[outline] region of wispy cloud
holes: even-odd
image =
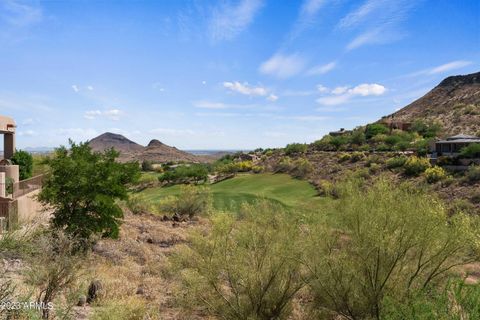
[[[118,109],[109,109],[104,111],[98,110],[90,110],[85,112],[84,117],[85,118],[91,120],[92,120],[96,119],[100,117],[104,117],[113,121],[118,121],[123,114],[123,111],[122,111]]]
[[[263,5],[263,0],[241,0],[234,3],[227,3],[213,9],[212,17],[211,17],[209,25],[209,32],[211,39],[215,41],[232,39],[238,35],[248,27],[253,21],[255,16]]]
[[[473,63],[470,61],[460,60],[456,60],[458,61],[453,61],[433,68],[428,71],[429,74],[436,74],[443,73],[454,70],[459,69],[460,69]]]
[[[270,58],[266,61],[262,63],[259,69],[261,73],[271,75],[283,79],[291,77],[301,72],[304,68],[306,63],[305,59],[298,54],[285,55],[281,54],[275,54]]]
[[[192,136],[196,134],[195,131],[188,129],[183,129],[163,128],[156,128],[151,130],[150,129],[149,133],[154,134],[159,134],[163,135],[176,136],[176,137],[181,136]]]
[[[325,5],[329,1],[325,0],[304,0],[300,8],[299,14],[297,19],[289,35],[289,40],[293,40],[295,38],[303,31],[307,28],[315,23],[315,19],[320,11]]]
[[[418,71],[408,74],[402,77],[414,77],[422,75],[433,75],[440,74],[448,72],[455,70],[461,69],[472,64],[472,62],[471,61],[463,60],[456,60],[444,64],[429,68]]]
[[[346,47],[347,50],[352,50],[368,44],[381,44],[395,41],[403,37],[405,33],[399,26],[408,16],[410,12],[419,2],[414,0],[366,0],[361,6],[350,12],[346,16],[341,19],[337,25],[337,29],[345,30],[360,29],[361,31]]]
[[[8,24],[15,27],[27,27],[41,21],[43,17],[42,8],[35,2],[28,1],[8,0],[4,0],[0,2],[0,20],[4,21]]]
[[[329,91],[327,91],[330,95],[318,98],[317,102],[322,105],[330,106],[343,104],[349,101],[353,98],[356,97],[379,96],[384,94],[388,90],[382,85],[374,83],[372,84],[365,83],[352,87],[347,87],[345,86],[337,87]]]
[[[325,74],[331,71],[337,66],[337,62],[336,61],[332,61],[332,62],[325,64],[312,67],[311,69],[307,71],[307,75],[320,75]]]
[[[78,86],[74,84],[74,85],[71,86],[71,87],[74,92],[78,93],[80,90]]]

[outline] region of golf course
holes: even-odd
[[[295,179],[286,174],[240,174],[231,179],[225,180],[215,184],[207,185],[212,195],[215,209],[220,210],[231,210],[237,208],[241,203],[246,202],[251,203],[257,200],[263,199],[280,204],[288,208],[303,206],[314,206],[323,200],[315,195],[318,195],[314,188],[306,181]],[[149,188],[137,194],[140,199],[154,205],[163,199],[168,196],[176,196],[180,194],[181,187],[178,184],[173,186]]]

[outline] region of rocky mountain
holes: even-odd
[[[89,141],[90,147],[95,151],[101,152],[107,149],[113,148],[120,153],[119,160],[123,162],[130,161],[141,161],[146,160],[155,163],[159,163],[171,161],[200,162],[205,162],[208,160],[204,157],[196,156],[173,147],[164,144],[158,140],[153,140],[145,147],[137,143],[132,141],[121,135],[107,132]]]
[[[444,130],[444,135],[450,135],[462,133],[467,134],[480,134],[480,72],[467,75],[452,76],[445,79],[438,85],[425,95],[398,111],[387,117],[396,121],[408,122],[412,122],[418,119],[428,122],[437,122],[441,124]]]
[[[202,162],[202,158],[170,146],[166,145],[158,140],[155,139],[150,141],[148,145],[139,156],[139,160],[145,160],[153,162],[183,161],[190,162]]]

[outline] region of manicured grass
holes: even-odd
[[[278,203],[286,207],[299,207],[316,205],[322,199],[316,196],[316,191],[308,182],[291,178],[288,174],[244,174],[228,180],[223,181],[213,185],[209,185],[213,198],[215,208],[221,210],[229,210],[237,208],[241,203],[246,202],[251,203],[260,199],[266,199],[270,201]],[[174,196],[180,194],[180,185],[167,187],[146,189],[138,194],[139,197],[153,204],[157,203],[167,196]]]

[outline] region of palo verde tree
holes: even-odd
[[[86,239],[95,234],[114,238],[118,237],[120,220],[123,216],[122,210],[116,203],[117,199],[124,200],[128,198],[128,192],[127,185],[139,179],[139,163],[129,163],[123,164],[115,161],[119,153],[112,149],[101,153],[93,152],[87,143],[76,144],[70,140],[70,150],[63,146],[55,150],[54,156],[46,160],[50,168],[50,172],[46,179],[39,197],[42,202],[53,209],[52,223],[54,227],[61,228],[76,237]]]

